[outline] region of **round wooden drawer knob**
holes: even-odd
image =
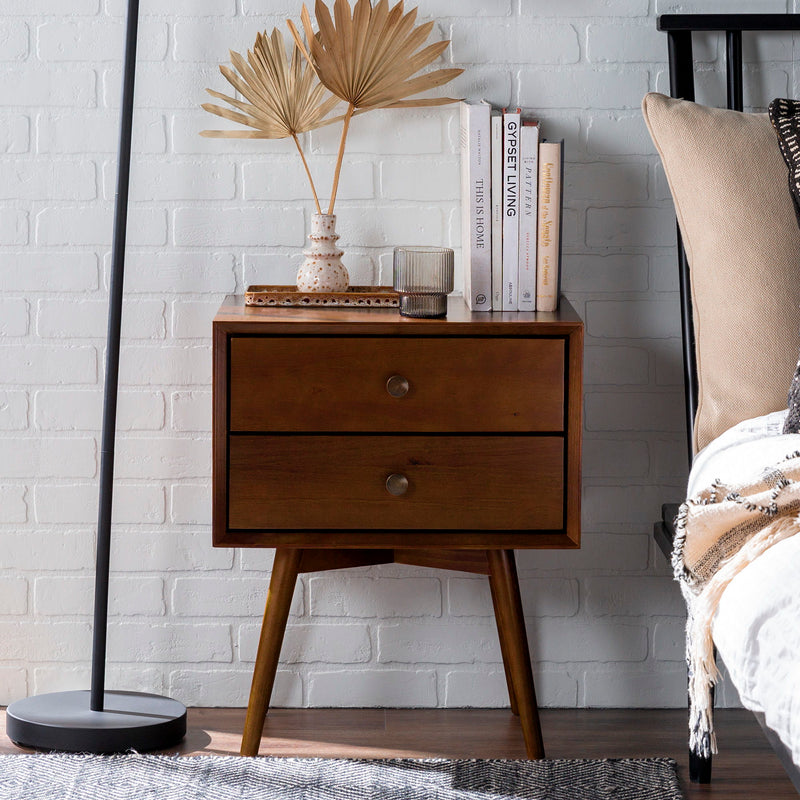
[[[393,375],[386,381],[386,388],[389,395],[395,398],[401,398],[407,395],[410,387],[407,379],[399,375]]]
[[[408,478],[404,475],[396,473],[392,473],[386,480],[386,488],[389,493],[394,496],[400,496],[406,493],[409,485]]]

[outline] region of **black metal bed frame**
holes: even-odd
[[[800,14],[687,14],[683,15],[661,15],[657,21],[657,29],[667,34],[671,97],[695,101],[694,67],[692,36],[694,32],[725,32],[726,42],[727,109],[743,111],[743,77],[742,32],[800,32]],[[679,281],[688,455],[690,464],[694,455],[692,434],[698,399],[698,381],[689,268],[679,228],[677,232]],[[679,505],[671,502],[662,506],[662,519],[654,524],[654,537],[661,550],[670,558],[675,532],[674,524]],[[763,715],[756,714],[757,718],[796,788],[800,791],[800,768],[793,763],[786,749],[774,733],[764,724]],[[690,752],[690,778],[692,782],[707,783],[711,781],[711,758],[702,758]]]

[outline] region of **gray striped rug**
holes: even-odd
[[[543,761],[503,760],[456,760],[434,759],[353,760],[225,757],[219,756],[177,757],[150,755],[93,756],[66,754],[0,756],[0,800],[436,800],[649,800],[683,800],[672,759],[547,760]]]

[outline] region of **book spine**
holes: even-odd
[[[538,122],[526,122],[522,124],[520,132],[520,181],[521,191],[519,243],[519,281],[518,304],[520,311],[536,311],[536,303],[537,217],[539,127]]]
[[[494,310],[502,310],[503,282],[503,139],[503,116],[497,112],[491,119],[492,130],[491,151],[491,192],[492,214],[492,305]]]
[[[538,311],[555,311],[558,305],[560,278],[561,230],[562,204],[563,142],[541,142],[539,150],[539,186],[537,256],[537,293],[536,302]]]
[[[519,216],[520,198],[519,173],[519,143],[520,109],[514,111],[504,111],[503,209],[503,288],[502,311],[518,311]]]
[[[464,295],[467,306],[474,311],[491,311],[491,231],[490,208],[490,109],[487,104],[461,102],[461,129],[460,133],[462,185],[462,251],[464,278]]]

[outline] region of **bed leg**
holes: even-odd
[[[707,784],[711,784],[712,764],[712,755],[705,757],[699,755],[690,749],[689,754],[689,772],[691,783]],[[713,685],[710,690],[711,694],[711,704],[712,714],[715,704],[715,688]],[[715,647],[713,653],[715,662],[716,662],[717,652]]]
[[[693,783],[707,784],[711,783],[712,757],[704,757],[700,756],[691,750],[689,753],[689,767],[690,781]]]

